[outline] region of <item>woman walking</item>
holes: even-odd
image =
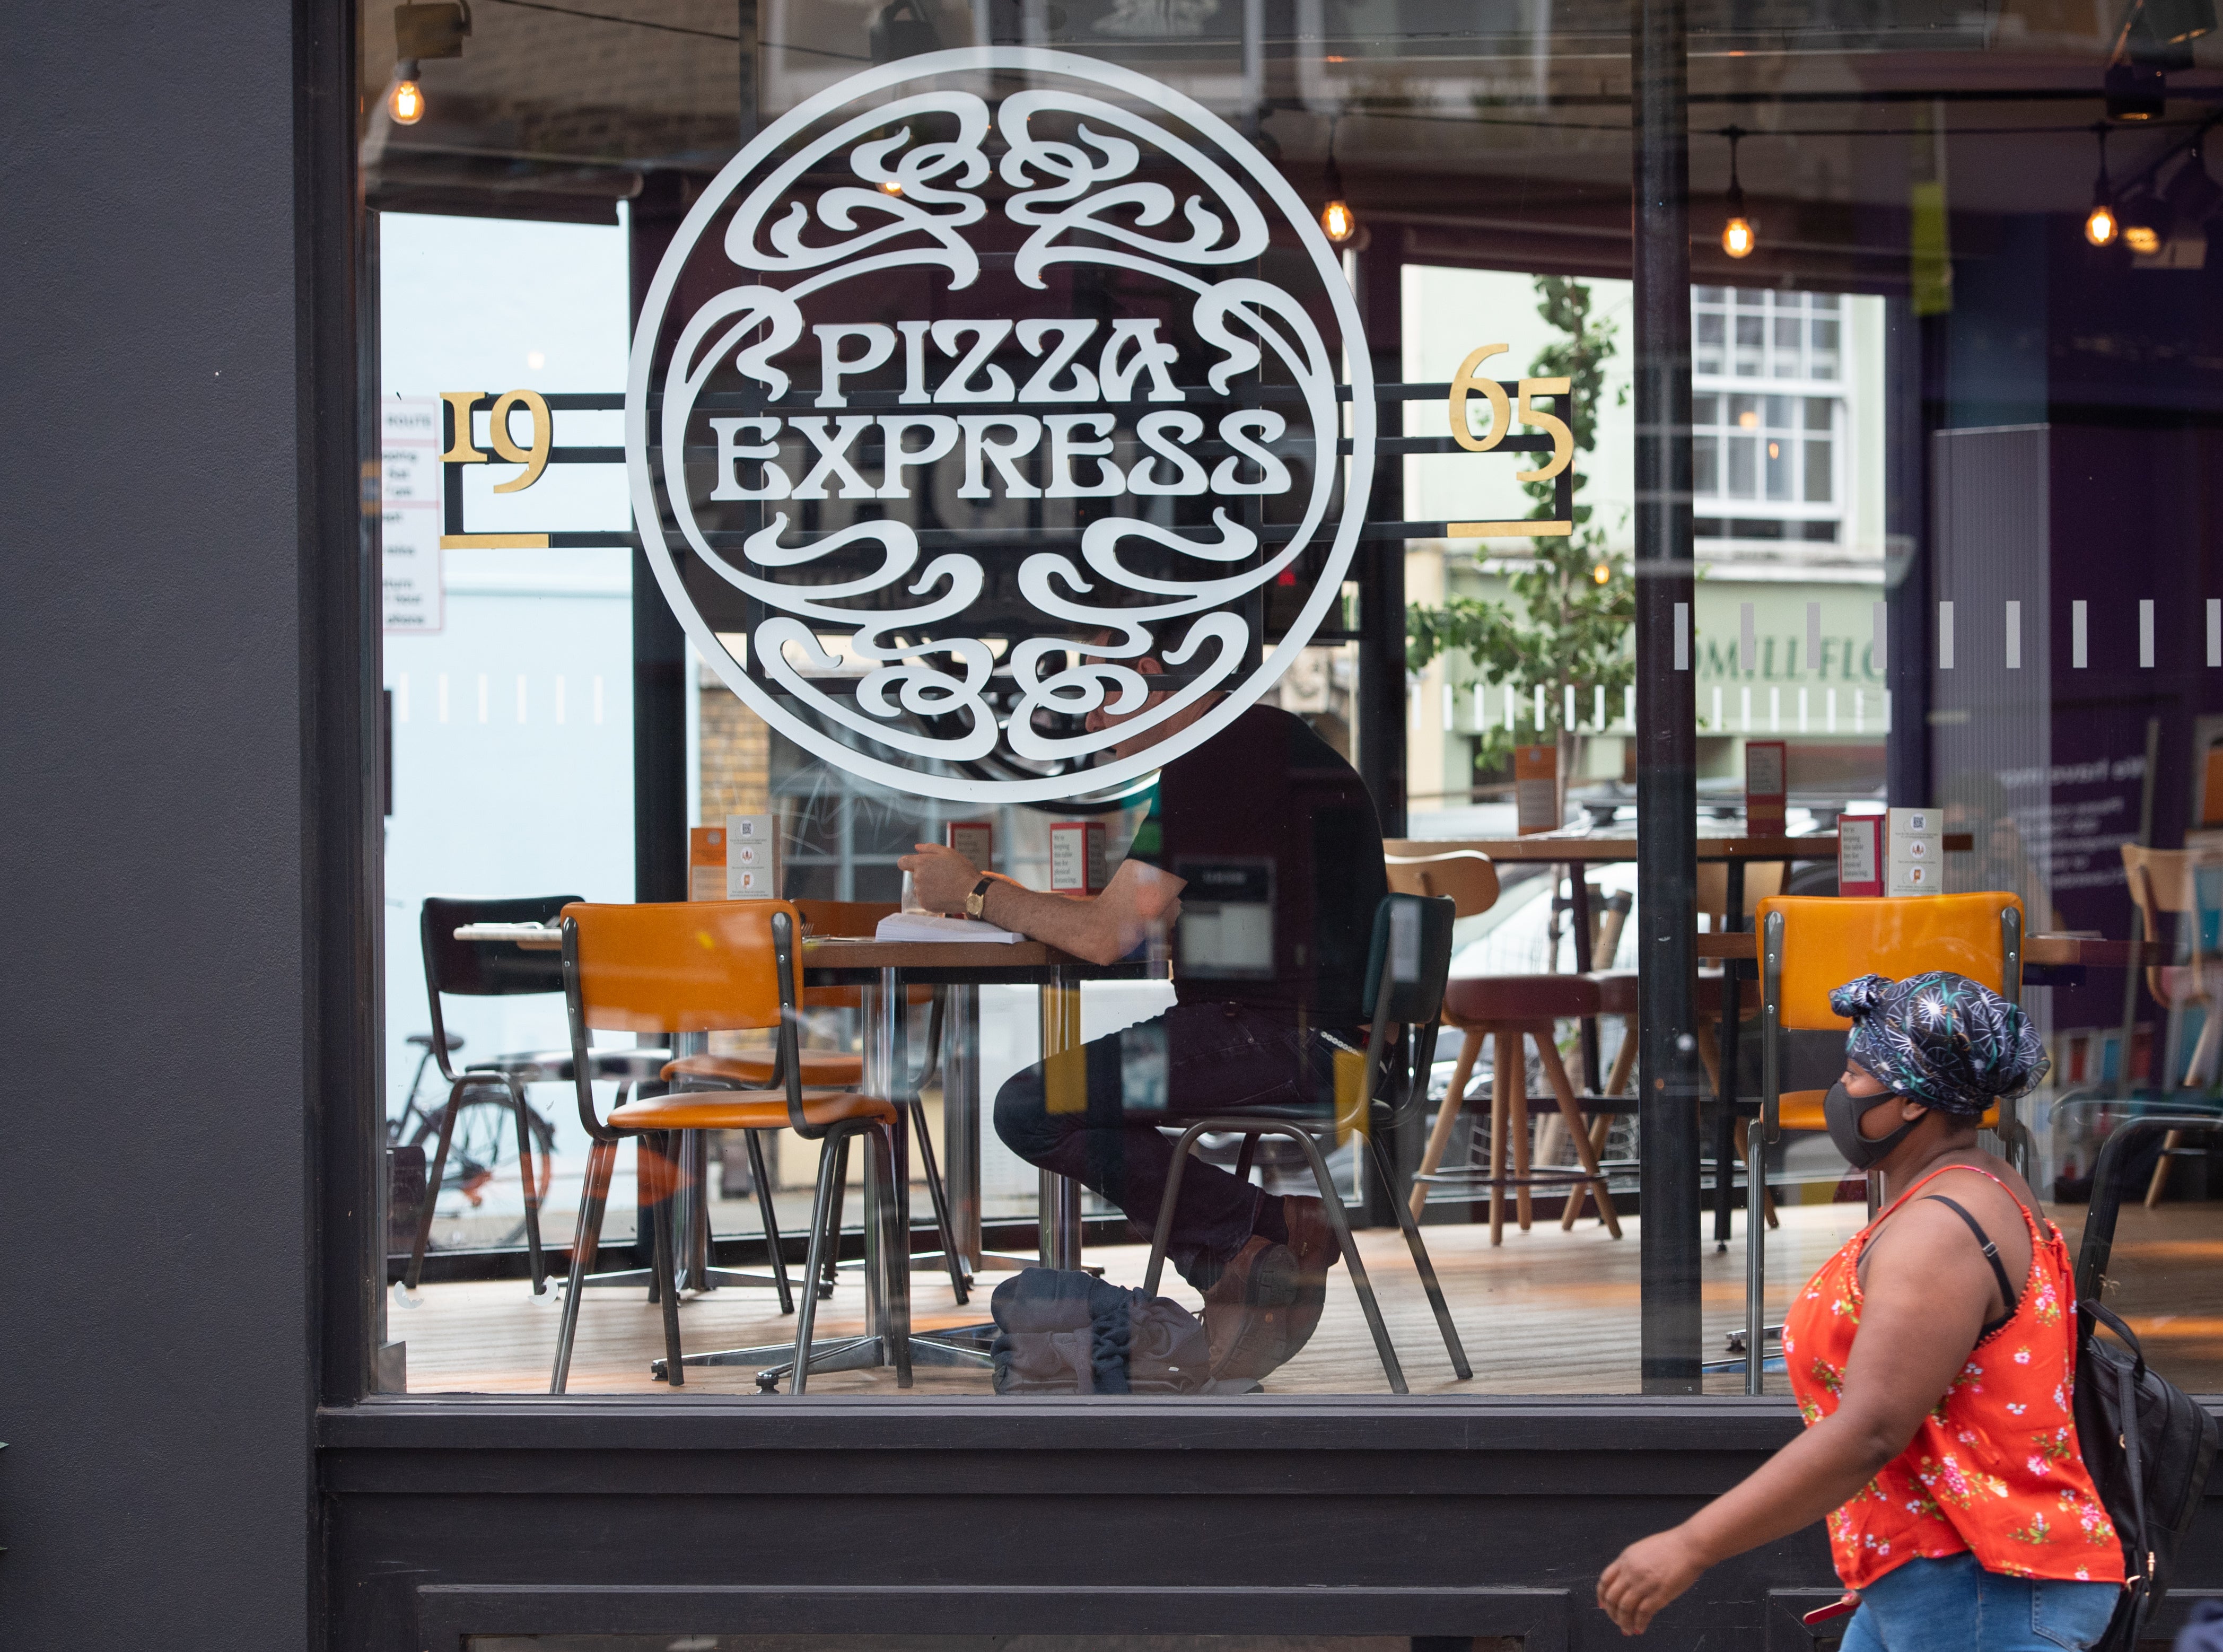
[[[2076,1346],[2073,1268],[2065,1242],[2012,1168],[1977,1147],[1978,1121],[1993,1102],[2025,1094],[2049,1068],[2037,1037],[2019,1008],[1968,978],[1938,971],[1898,982],[1867,975],[1836,990],[1831,1006],[1853,1020],[1844,1072],[1824,1107],[1830,1137],[1854,1169],[1884,1174],[1893,1202],[1818,1271],[1786,1313],[1781,1349],[1806,1430],[1747,1479],[1679,1525],[1628,1547],[1600,1578],[1598,1603],[1625,1634],[1636,1635],[1711,1566],[1825,1517],[1837,1573],[1860,1602],[1842,1652],[2051,1652],[2090,1647],[2105,1630],[2122,1589],[2124,1556],[2080,1453],[2071,1403]]]

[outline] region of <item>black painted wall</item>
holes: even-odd
[[[0,427],[0,1021],[8,1053],[0,1226],[0,1645],[287,1649],[314,1644],[311,1107],[322,1048],[310,1012],[329,936],[304,899],[330,838],[312,831],[311,626],[325,605],[305,527],[333,468],[305,466],[302,391],[314,339],[304,337],[296,177],[318,150],[297,140],[297,49],[312,44],[284,6],[95,3],[0,7],[0,53],[12,90],[0,104],[0,314],[6,316]]]

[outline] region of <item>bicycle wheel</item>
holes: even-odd
[[[484,1210],[491,1194],[506,1206],[520,1194],[517,1159],[517,1128],[513,1105],[505,1094],[489,1089],[468,1093],[460,1106],[440,1187],[436,1193],[435,1217],[428,1247],[434,1250],[497,1247],[522,1244],[526,1230],[521,1206],[513,1215]],[[552,1182],[553,1128],[538,1112],[527,1107],[527,1128],[534,1159],[533,1177],[536,1196],[544,1209]],[[417,1128],[411,1144],[423,1148],[428,1174],[438,1144],[440,1114],[437,1110]]]

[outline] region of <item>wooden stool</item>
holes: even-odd
[[[1571,1228],[1585,1189],[1595,1193],[1603,1222],[1617,1239],[1621,1230],[1592,1141],[1554,1040],[1555,1021],[1598,1013],[1597,983],[1584,975],[1540,974],[1456,979],[1448,983],[1443,1019],[1465,1035],[1451,1085],[1425,1151],[1411,1199],[1415,1216],[1426,1204],[1430,1177],[1437,1173],[1465,1097],[1474,1063],[1484,1037],[1495,1038],[1489,1168],[1483,1183],[1489,1189],[1491,1244],[1502,1244],[1505,1189],[1515,1189],[1517,1223],[1524,1232],[1532,1225],[1532,1188],[1541,1182],[1569,1185],[1569,1201],[1561,1225]],[[1523,1040],[1534,1042],[1582,1165],[1579,1170],[1533,1172]],[[1512,1146],[1512,1174],[1507,1175],[1508,1139]]]
[[[1600,992],[1599,1013],[1623,1017],[1626,1031],[1603,1093],[1609,1097],[1622,1095],[1631,1078],[1638,1051],[1638,973],[1632,970],[1594,973]],[[1716,1031],[1723,1004],[1722,976],[1712,974],[1697,975],[1694,997],[1698,1055],[1716,1094],[1721,1089],[1720,1046]],[[1735,1150],[1741,1162],[1746,1156],[1749,1121],[1740,1117],[1735,1124]],[[1760,1009],[1756,986],[1741,1000],[1742,1018],[1756,1018]],[[1602,1154],[1604,1132],[1610,1118],[1599,1114],[1592,1125],[1596,1151]],[[1766,1220],[1770,1228],[1779,1225],[1771,1194],[1763,1189]]]

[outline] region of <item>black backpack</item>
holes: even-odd
[[[2102,1503],[2122,1542],[2128,1587],[2095,1652],[2129,1652],[2166,1591],[2174,1559],[2198,1511],[2218,1441],[2217,1424],[2205,1409],[2147,1367],[2142,1348],[2126,1323],[2095,1300],[2078,1302],[2078,1348],[2074,1407],[2081,1454]],[[2096,1334],[2102,1325],[2122,1342],[2119,1350]]]
[[[2119,1199],[2119,1167],[2132,1138],[2187,1121],[2153,1118],[2131,1121],[2115,1130],[2100,1156],[2078,1266],[2078,1337],[2074,1409],[2081,1456],[2123,1546],[2128,1586],[2094,1652],[2131,1652],[2168,1588],[2175,1557],[2197,1514],[2218,1441],[2218,1425],[2206,1409],[2147,1367],[2142,1347],[2126,1323],[2099,1301]],[[2119,1341],[2119,1347],[2097,1334],[2102,1326]]]

